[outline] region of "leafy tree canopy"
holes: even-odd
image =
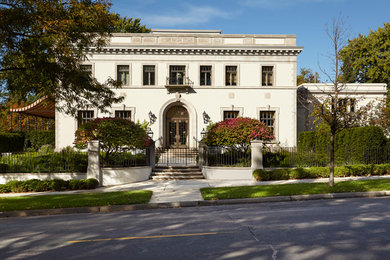
[[[22,99],[29,95],[33,95],[37,98],[48,96],[56,99],[58,108],[68,113],[75,114],[76,110],[89,104],[103,111],[113,103],[120,102],[124,98],[115,96],[111,88],[117,88],[121,84],[110,78],[104,83],[99,82],[80,65],[88,58],[87,53],[88,49],[93,48],[99,49],[105,45],[111,32],[122,31],[118,24],[122,24],[126,32],[134,30],[143,32],[149,30],[140,25],[139,19],[120,18],[117,14],[110,12],[110,2],[106,0],[0,0],[0,80],[2,93]]]
[[[111,32],[118,33],[149,33],[150,31],[151,30],[144,25],[141,25],[141,19],[139,18],[129,18],[125,17],[119,17],[114,25],[113,31]]]
[[[300,73],[301,74],[297,75],[297,86],[298,86],[304,83],[315,83],[320,82],[320,78],[318,73],[317,72],[313,73],[313,72],[311,69],[305,68],[304,67],[300,69]]]
[[[360,35],[358,37],[348,41],[348,44],[340,51],[340,57],[343,63],[342,69],[344,80],[347,82],[374,83],[387,83],[388,89],[390,86],[390,23],[385,23],[383,28],[379,28],[375,31],[371,30],[369,34],[365,35],[358,34]]]

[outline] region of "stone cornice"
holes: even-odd
[[[284,46],[278,47],[273,46],[251,47],[189,47],[179,46],[181,47],[166,47],[144,46],[109,46],[102,49],[91,48],[86,52],[89,54],[111,54],[154,55],[232,55],[255,56],[297,56],[302,51],[303,47],[286,47]]]

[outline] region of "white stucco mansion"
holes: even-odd
[[[109,45],[99,52],[91,50],[85,69],[90,71],[97,80],[104,82],[110,77],[121,80],[124,88],[114,91],[125,97],[122,104],[113,105],[109,114],[102,114],[91,106],[79,111],[78,118],[68,116],[57,111],[55,116],[56,144],[57,149],[71,145],[74,141],[74,134],[79,124],[95,118],[112,116],[149,122],[158,146],[171,147],[196,147],[202,132],[210,121],[215,122],[239,116],[257,118],[273,129],[276,139],[284,146],[295,146],[297,141],[298,115],[296,76],[297,72],[297,56],[304,48],[296,46],[296,35],[251,35],[223,34],[216,30],[153,30],[149,34],[114,34]],[[382,84],[377,86],[375,97],[383,97],[387,87]]]

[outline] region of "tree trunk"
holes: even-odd
[[[335,161],[334,156],[335,158],[335,154],[334,143],[335,135],[331,130],[330,139],[330,164],[329,181],[329,186],[334,186],[334,173]]]

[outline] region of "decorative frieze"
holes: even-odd
[[[114,47],[110,46],[99,50],[95,48],[91,48],[87,50],[87,54],[113,54],[152,55],[235,55],[258,56],[296,56],[302,51],[302,47],[280,48],[272,48],[274,49],[266,48],[179,48],[147,47],[141,47],[137,46],[131,47]]]

